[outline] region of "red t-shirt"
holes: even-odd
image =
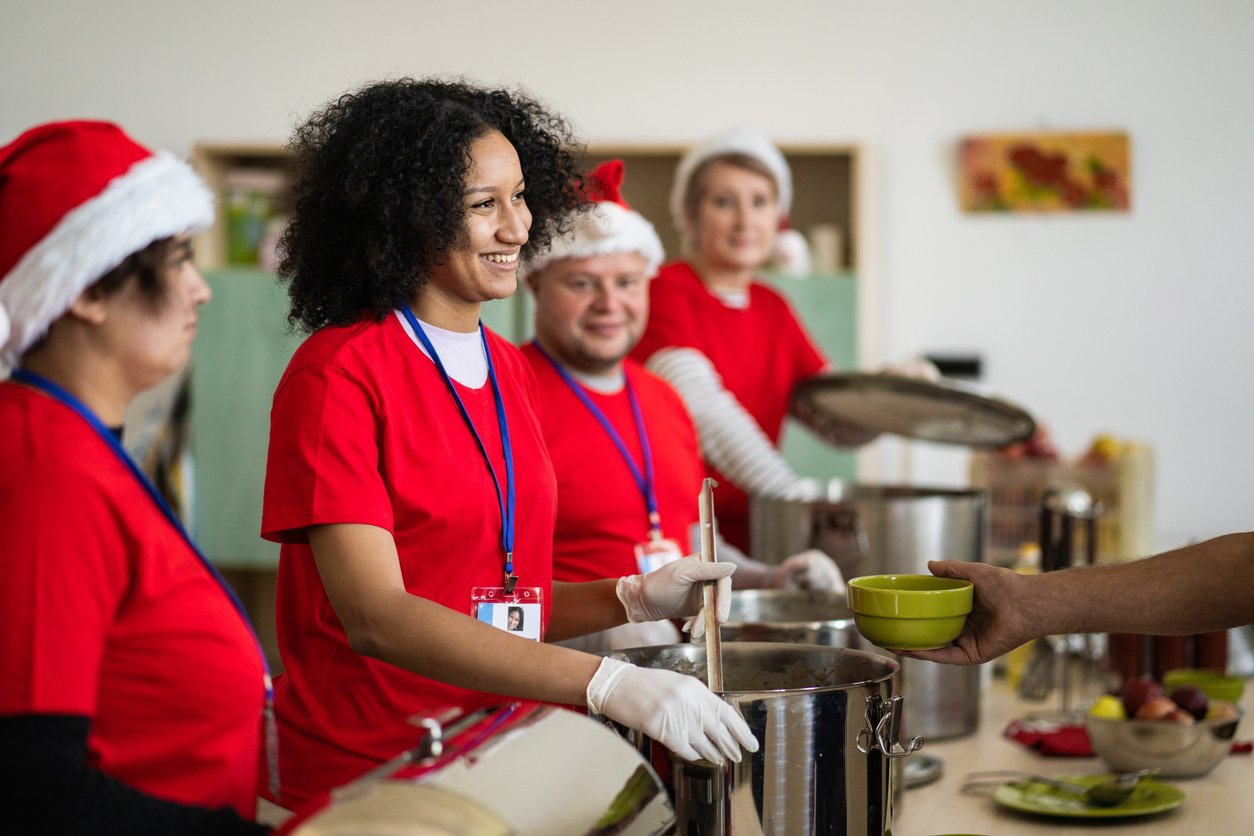
[[[354,652],[324,590],[305,533],[309,525],[340,523],[368,524],[394,535],[406,589],[415,594],[469,616],[472,586],[501,586],[504,564],[498,498],[484,460],[434,363],[425,356],[393,315],[381,321],[325,328],[311,335],[295,353],[278,386],[273,403],[262,522],[262,537],[282,543],[277,592],[278,643],[286,671],[276,683],[284,807],[297,807],[415,745],[418,732],[405,721],[415,713],[445,706],[479,707],[502,698],[447,685]],[[489,331],[489,345],[504,400],[514,458],[516,485],[515,569],[519,587],[541,587],[545,625],[551,609],[551,554],[556,488],[534,407],[535,389],[530,369],[516,348]],[[488,451],[504,491],[505,469],[491,386],[473,390],[458,384],[458,391]]]
[[[522,351],[533,366],[539,391],[541,423],[557,477],[558,509],[553,551],[555,580],[582,582],[638,573],[634,547],[647,539],[650,528],[645,500],[624,459],[606,431],[535,346],[528,343]],[[690,550],[688,527],[698,519],[698,497],[704,472],[694,427],[677,393],[664,381],[628,359],[623,365],[640,407],[653,456],[655,488],[664,536],[676,540],[685,554]],[[581,387],[615,427],[642,476],[645,472],[641,444],[625,389],[610,395]]]
[[[255,815],[264,671],[251,630],[222,589],[128,469],[84,419],[67,406],[27,386],[0,382],[0,528],[5,542],[0,553],[0,715],[61,714],[89,717],[88,765],[140,791],[179,803],[212,807],[230,805],[249,820]]]
[[[693,348],[705,354],[722,378],[725,387],[748,411],[771,440],[778,443],[795,383],[819,372],[827,363],[781,294],[759,281],[749,284],[749,305],[742,309],[730,308],[704,286],[698,274],[684,261],[665,265],[650,283],[650,316],[645,332],[631,356],[642,363],[659,350],[667,348]],[[720,483],[714,498],[720,531],[728,541],[744,550],[749,550],[747,497],[713,468],[709,471]]]

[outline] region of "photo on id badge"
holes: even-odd
[[[478,620],[521,637],[540,641],[542,613],[538,590],[520,589],[512,595],[505,595],[501,589],[476,589],[472,604],[473,614]]]
[[[642,574],[646,574],[684,556],[676,540],[658,537],[651,537],[650,539],[635,545],[634,550],[638,569]]]

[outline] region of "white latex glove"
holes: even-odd
[[[667,564],[646,574],[621,577],[617,583],[616,592],[625,609],[629,621],[634,623],[689,616],[701,616],[704,581],[718,581],[718,623],[726,622],[730,612],[731,574],[737,569],[732,563],[705,563],[695,554]]]
[[[741,747],[751,752],[758,751],[758,742],[739,713],[712,692],[696,678],[668,670],[641,668],[619,660],[605,658],[586,688],[587,704],[590,711],[642,732],[666,746],[676,756],[689,761],[704,759],[720,765],[728,759],[738,763],[742,760]]]
[[[834,591],[843,590],[846,585],[842,574],[833,560],[825,553],[817,549],[810,549],[789,557],[777,567],[770,580],[770,585],[775,588],[792,589],[809,589],[819,591]]]

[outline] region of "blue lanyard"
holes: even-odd
[[[500,388],[495,372],[484,328],[480,320],[479,327],[495,404],[506,471],[506,492],[503,498],[500,482],[481,438],[470,416],[434,346],[408,304],[401,309],[410,326],[436,366],[474,439],[483,457],[496,491],[502,523],[502,547],[505,555],[504,586],[506,594],[512,594],[517,581],[513,557],[515,538],[515,478],[513,458],[507,420]]]
[[[661,524],[655,489],[653,461],[648,437],[636,396],[629,380],[624,371],[624,387],[632,412],[641,446],[644,470],[642,475],[620,435],[605,414],[588,395],[583,387],[534,339],[531,344],[551,365],[572,391],[588,409],[604,429],[627,465],[643,497],[648,514],[651,537],[661,538]]]
[[[271,674],[264,650],[243,605],[230,586],[192,540],[177,516],[151,481],[127,452],[113,432],[109,430],[89,408],[68,391],[44,377],[23,369],[17,369],[12,372],[12,379],[38,389],[72,409],[84,419],[126,467],[230,600],[252,637],[263,667],[264,679],[267,760],[271,791],[278,794],[277,734],[274,727],[274,691]]]

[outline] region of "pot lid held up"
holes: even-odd
[[[834,443],[842,435],[834,428],[851,426],[874,432],[886,432],[914,439],[975,447],[1001,447],[1030,437],[1036,428],[1033,418],[1020,407],[985,393],[973,386],[952,381],[934,382],[894,374],[836,373],[814,376],[798,384],[792,396],[791,414],[827,442]]]

